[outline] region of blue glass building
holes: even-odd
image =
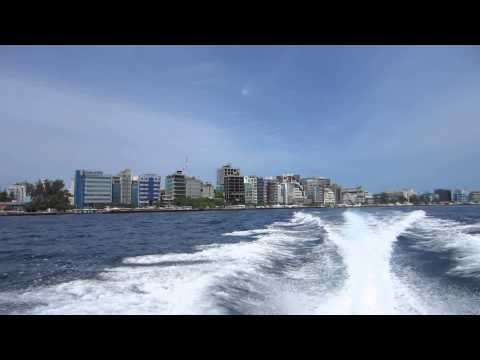
[[[112,204],[112,176],[104,174],[100,171],[96,171],[76,170],[74,180],[74,204],[75,208],[80,209],[86,207],[93,207],[97,204]]]
[[[160,200],[160,193],[161,177],[156,174],[143,174],[138,177],[138,202],[140,206],[145,205],[153,205]]]

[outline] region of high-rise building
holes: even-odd
[[[469,194],[469,201],[477,203],[480,203],[480,191],[471,191]]]
[[[267,184],[264,179],[264,178],[261,177],[257,177],[257,205],[265,205],[267,202]]]
[[[457,202],[458,203],[464,203],[468,202],[468,196],[467,192],[461,189],[455,189],[453,193],[453,201]]]
[[[161,176],[154,174],[142,174],[138,176],[138,201],[139,205],[153,205],[160,200],[160,194]]]
[[[165,182],[165,201],[172,201],[181,198],[186,198],[186,180],[183,171],[179,170],[174,174],[167,176]]]
[[[245,204],[244,179],[242,176],[236,176],[232,175],[230,176],[224,176],[224,197],[227,203],[232,204]]]
[[[8,186],[6,190],[7,194],[16,202],[21,204],[25,203],[27,199],[26,186],[27,185],[19,184],[13,184],[15,185]]]
[[[112,179],[112,203],[116,205],[122,204],[121,203],[121,192],[120,177],[118,176],[113,176]]]
[[[335,194],[335,200],[336,204],[342,204],[342,188],[340,185],[336,184],[331,184],[330,187]]]
[[[280,185],[279,203],[284,205],[303,204],[305,200],[304,192],[302,186],[297,181],[293,180],[291,182],[287,181],[288,182],[281,182]]]
[[[244,185],[245,199],[245,203],[251,205],[257,205],[258,203],[258,194],[257,181],[257,177],[255,176],[244,176]]]
[[[131,204],[131,190],[132,174],[130,169],[126,169],[122,171],[117,175],[120,177],[120,200],[121,204],[125,204],[126,205]]]
[[[335,205],[335,193],[332,189],[328,188],[324,188],[324,192],[323,196],[324,200],[324,205],[328,207],[336,206]]]
[[[278,181],[273,177],[267,177],[263,180],[265,181],[266,191],[266,204],[271,205],[275,205],[279,204],[279,194],[280,190]]]
[[[357,186],[359,187],[351,188],[346,188],[342,189],[342,200],[343,204],[350,205],[356,205],[363,204],[365,201],[365,193],[361,186]]]
[[[214,199],[215,195],[214,192],[214,188],[212,184],[207,182],[203,183],[202,184],[202,190],[201,197],[203,198]]]
[[[305,196],[309,203],[315,205],[324,205],[324,192],[326,187],[330,186],[330,179],[323,177],[312,177],[308,178],[301,179],[301,183],[305,192]]]
[[[102,171],[98,171],[76,170],[74,181],[74,203],[76,208],[92,207],[98,204],[110,204],[112,201],[112,176],[104,174]]]
[[[131,191],[131,200],[132,200],[131,204],[136,208],[140,206],[139,199],[139,177],[137,176],[132,176]]]
[[[238,168],[233,168],[231,164],[226,164],[221,167],[221,168],[217,169],[217,191],[219,191],[223,192],[224,190],[224,178],[227,176],[240,176],[240,169]]]
[[[443,202],[450,202],[452,199],[451,190],[445,189],[438,189],[434,190],[434,192],[438,197],[438,201]]]
[[[186,196],[188,198],[200,198],[202,195],[202,181],[193,177],[185,176]]]

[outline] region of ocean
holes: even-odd
[[[0,217],[0,314],[480,314],[480,206],[450,206],[424,207],[405,207],[336,209],[290,209],[149,213]]]

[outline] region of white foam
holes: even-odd
[[[78,280],[15,294],[0,294],[2,301],[9,300],[19,303],[39,303],[27,313],[42,314],[222,314],[231,311],[221,302],[230,302],[234,310],[244,313],[319,314],[396,314],[469,313],[469,301],[463,301],[461,294],[444,288],[442,284],[420,276],[410,269],[402,269],[394,274],[391,267],[392,245],[401,233],[422,229],[424,236],[418,244],[436,251],[451,249],[473,257],[480,254],[476,236],[462,233],[460,224],[427,217],[423,211],[378,213],[373,214],[360,210],[345,210],[342,222],[325,221],[316,214],[296,212],[289,222],[275,223],[262,229],[243,230],[244,235],[255,236],[253,240],[233,243],[198,246],[189,253],[172,253],[130,257],[123,260],[123,265],[103,271],[97,279]],[[312,231],[326,232],[326,242],[309,242]],[[467,271],[466,262],[471,265],[475,263],[474,259],[464,255],[459,261],[462,271]],[[265,268],[275,269],[277,260],[286,267],[278,274],[265,272]],[[307,253],[305,263],[298,266],[298,249]],[[452,234],[459,232],[468,236],[459,242]],[[237,237],[239,232],[232,232],[223,235]]]
[[[249,230],[235,231],[228,233],[222,234],[225,236],[248,236],[266,234],[276,232],[276,230],[272,229],[255,229],[253,230]]]
[[[108,269],[100,274],[99,279],[78,280],[11,295],[16,302],[39,303],[27,313],[39,314],[222,314],[225,310],[216,302],[229,296],[217,286],[234,279],[240,281],[244,278],[253,282],[254,277],[261,276],[261,266],[272,266],[272,262],[295,256],[289,245],[297,243],[302,240],[287,231],[264,231],[260,229],[251,233],[261,234],[256,240],[225,244],[215,244],[197,247],[193,253],[174,253],[150,255],[127,258],[123,260],[124,265]],[[291,220],[297,224],[303,223],[300,214]]]
[[[453,260],[456,262],[456,266],[450,269],[449,273],[466,277],[480,277],[480,234],[470,234],[469,231],[478,227],[478,224],[468,225],[451,220],[441,219],[433,217],[428,217],[418,225],[415,232],[418,239],[417,247],[440,253],[448,251],[453,252],[454,256]]]
[[[329,239],[339,246],[348,274],[348,278],[344,287],[336,293],[330,294],[327,300],[318,307],[317,312],[331,314],[392,314],[399,313],[396,291],[401,290],[394,285],[396,281],[390,267],[392,244],[402,232],[417,221],[425,217],[425,213],[421,210],[395,216],[382,220],[370,214],[348,210],[344,214],[345,222],[343,226],[325,226]]]

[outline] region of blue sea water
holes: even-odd
[[[442,207],[403,207],[339,209],[286,209],[161,213],[102,214],[0,217],[0,313],[6,314],[480,314],[480,206],[446,206]]]

